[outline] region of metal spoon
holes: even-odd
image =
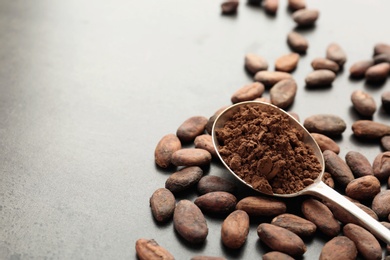
[[[248,105],[260,106],[269,111],[272,110],[278,113],[285,114],[289,116],[290,123],[292,126],[303,130],[304,135],[303,141],[312,148],[322,167],[322,171],[313,184],[310,185],[298,192],[290,194],[278,194],[274,193],[273,196],[277,197],[288,198],[304,195],[312,195],[322,199],[329,200],[343,208],[357,219],[358,219],[360,223],[375,235],[386,243],[390,245],[390,231],[384,226],[339,193],[325,184],[322,180],[325,168],[323,155],[317,143],[307,130],[294,118],[283,110],[271,104],[258,101],[248,101],[235,104],[227,108],[219,114],[219,116],[215,119],[212,130],[212,136],[213,144],[217,152],[218,156],[226,168],[239,180],[247,186],[259,192],[261,191],[255,189],[248,183],[239,177],[224,161],[219,152],[219,144],[215,132],[218,129],[223,128],[227,120],[231,119],[232,116],[241,106]]]

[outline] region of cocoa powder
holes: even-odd
[[[287,194],[296,193],[312,183],[319,175],[321,171],[321,166],[312,149],[303,142],[303,131],[294,127],[289,122],[289,116],[272,110],[266,111],[259,106],[246,104],[240,107],[225,124],[222,128],[216,130],[216,136],[219,143],[218,151],[225,162],[239,177],[259,191],[268,194]]]

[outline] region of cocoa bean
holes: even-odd
[[[285,72],[291,72],[295,70],[298,64],[300,56],[296,53],[291,53],[283,55],[276,59],[275,64],[275,70]]]
[[[390,53],[384,53],[376,55],[373,58],[373,60],[375,64],[384,63],[390,63]]]
[[[206,124],[206,132],[211,135],[212,133],[212,127],[216,118],[217,118],[219,114],[229,106],[224,106],[220,108],[209,118],[207,123]]]
[[[155,157],[155,163],[159,166],[163,168],[167,168],[171,163],[171,158],[173,153],[182,148],[181,143],[178,137],[174,134],[167,134],[159,141],[155,149],[154,155]]]
[[[374,56],[380,54],[386,53],[390,53],[390,45],[386,43],[377,43],[376,45],[375,43],[374,50]]]
[[[260,71],[267,70],[269,65],[268,64],[267,60],[262,56],[252,53],[248,53],[245,57],[245,67],[250,73],[255,74]]]
[[[272,219],[271,224],[288,229],[289,230],[301,237],[313,236],[317,229],[316,225],[312,222],[296,215],[295,215],[288,213],[284,213]]]
[[[203,134],[196,137],[194,141],[195,148],[203,149],[207,151],[211,154],[213,158],[217,158],[218,156],[214,146],[213,143],[211,135],[207,134]]]
[[[302,256],[306,252],[307,248],[306,246],[300,237],[294,233],[284,228],[274,225],[266,223],[261,223],[257,229],[257,233],[261,241],[273,250],[288,254],[294,256]]]
[[[266,87],[271,87],[278,82],[284,79],[287,79],[292,78],[292,75],[286,72],[278,71],[260,71],[256,73],[254,77],[254,80],[262,83]]]
[[[353,241],[348,238],[345,236],[337,236],[332,239],[325,244],[322,249],[320,255],[319,260],[329,260],[340,259],[341,255],[343,260],[354,260],[356,259],[358,254],[357,249]]]
[[[390,113],[390,91],[385,91],[381,94],[381,98],[382,108],[388,113]]]
[[[171,191],[171,192],[176,193],[183,191],[195,185],[201,179],[203,175],[203,171],[200,167],[196,166],[189,166],[191,167],[186,167],[176,172],[169,176],[165,183],[165,188],[166,188]]]
[[[380,220],[381,219],[387,218],[390,213],[390,190],[383,190],[377,194],[374,198],[372,202],[371,209],[376,213]]]
[[[203,133],[207,124],[208,120],[206,117],[202,116],[193,116],[184,121],[178,128],[176,132],[177,137],[179,138],[181,142],[185,143],[192,142],[195,138],[197,136]]]
[[[153,239],[147,239],[141,238],[136,241],[136,245],[135,246],[136,252],[138,259],[143,260],[159,259],[164,260],[174,260],[174,258],[172,254],[167,250],[161,246]]]
[[[354,224],[350,223],[343,226],[343,234],[347,237],[354,242],[358,252],[366,259],[374,259],[378,260],[382,259],[382,250],[381,246],[378,241],[370,232],[363,228]]]
[[[176,165],[177,166],[205,166],[210,164],[212,158],[211,153],[203,149],[195,148],[184,148],[186,149],[182,149],[178,150],[172,154],[171,160],[172,164]]]
[[[165,188],[158,188],[152,195],[150,199],[150,205],[153,217],[159,222],[166,222],[172,217],[176,203],[175,198],[171,191]]]
[[[360,201],[363,200],[370,200],[376,196],[380,191],[381,189],[381,185],[379,181],[375,176],[371,175],[367,175],[367,176],[360,177],[351,181],[346,187],[345,191],[346,195],[352,198]]]
[[[207,256],[202,255],[198,256],[195,256],[190,259],[191,260],[225,260],[227,259],[223,257]]]
[[[336,78],[336,74],[332,71],[327,69],[319,69],[311,72],[305,77],[305,82],[307,87],[310,88],[316,88],[330,86]]]
[[[237,209],[243,210],[248,213],[249,216],[274,216],[279,215],[286,212],[286,205],[283,201],[273,198],[266,197],[260,196],[249,196],[242,199],[237,203],[236,208]]]
[[[309,46],[309,44],[306,38],[301,34],[297,32],[293,31],[289,33],[287,37],[287,42],[289,46],[294,52],[302,54],[306,53],[307,50]]]
[[[325,165],[325,170],[330,173],[337,183],[341,185],[342,187],[346,187],[354,178],[352,171],[350,169],[344,160],[343,160],[335,153],[329,150],[327,150],[323,152],[324,161]]]
[[[357,137],[362,138],[373,139],[377,139],[382,137],[386,135],[390,135],[390,126],[385,124],[369,120],[357,120],[352,124],[352,128],[353,134]]]
[[[261,96],[264,92],[265,88],[263,84],[259,82],[254,82],[245,85],[239,89],[233,94],[231,98],[231,102],[234,104],[235,103],[246,101],[250,101]]]
[[[272,251],[267,253],[262,256],[262,260],[294,260],[294,258],[293,258],[287,254],[280,252],[276,251]]]
[[[370,117],[375,113],[376,109],[376,105],[375,101],[372,96],[368,93],[364,91],[360,90],[356,90],[352,92],[351,96],[351,100],[354,108],[360,115]]]
[[[332,188],[336,187],[335,186],[335,184],[333,179],[330,173],[326,172],[324,172],[322,181],[327,185]]]
[[[390,70],[390,64],[388,63],[379,63],[368,68],[366,72],[365,73],[365,77],[368,83],[369,82],[374,83],[378,83],[382,82],[386,80],[389,74]]]
[[[222,14],[230,15],[231,14],[235,14],[237,11],[239,4],[239,0],[226,0],[222,2],[221,7]]]
[[[382,148],[386,151],[390,151],[390,136],[383,136],[381,139],[381,144]]]
[[[289,113],[295,120],[296,118],[296,121],[300,122],[300,120],[299,116],[296,112],[290,111],[288,111],[288,115]]]
[[[209,192],[219,191],[223,191],[228,192],[233,194],[236,192],[237,188],[236,184],[224,178],[217,176],[211,175],[207,175],[203,177],[202,177],[198,183],[197,186],[197,191],[201,194],[205,194]]]
[[[295,11],[301,9],[305,9],[306,7],[306,0],[288,0],[288,8],[293,11]]]
[[[338,235],[340,231],[340,224],[335,218],[331,210],[324,204],[317,200],[313,199],[307,199],[302,202],[301,208],[302,212],[306,219],[314,223],[321,232],[330,237],[333,237]]]
[[[319,133],[328,136],[335,136],[340,135],[344,132],[346,128],[346,124],[344,120],[338,116],[337,115],[327,114],[318,114],[307,117],[306,119],[305,119],[303,124],[306,129],[311,133],[313,132],[315,133]]]
[[[330,150],[336,153],[337,155],[340,151],[340,148],[338,144],[332,139],[325,135],[318,133],[311,133],[312,137],[314,138],[322,152],[326,150]]]
[[[315,9],[310,9],[306,8],[304,9],[300,9],[294,12],[293,11],[292,18],[299,28],[300,27],[304,27],[313,26],[319,17],[319,11]]]
[[[211,213],[220,214],[226,214],[231,212],[235,209],[237,201],[236,197],[232,194],[227,192],[221,191],[217,191],[213,192],[210,192],[200,196],[196,198],[194,202],[202,211]]]
[[[374,177],[375,175],[378,179],[383,180],[389,178],[390,174],[390,153],[388,150],[387,152],[379,153],[375,158],[373,164],[373,169]]]
[[[173,217],[174,227],[178,234],[191,244],[198,244],[204,242],[208,234],[208,228],[206,220],[202,212],[195,204],[188,200],[182,200],[177,203],[175,208]]]
[[[223,244],[227,247],[233,249],[237,249],[241,247],[246,242],[249,231],[249,227],[250,222],[248,214],[244,211],[240,210],[237,210],[233,212],[223,221],[221,229],[221,239]]]
[[[364,155],[359,152],[355,151],[349,151],[345,156],[345,161],[351,170],[354,176],[357,177],[361,177],[369,175],[373,175],[373,169],[370,162],[369,161]]]
[[[374,61],[372,60],[364,60],[356,62],[350,67],[349,72],[351,77],[354,78],[361,78],[365,77],[365,72],[366,74],[367,69],[374,65]]]
[[[335,43],[330,43],[332,44],[329,44],[326,50],[326,58],[331,60],[337,63],[340,67],[341,69],[345,63],[347,59],[347,56],[344,50],[339,44]]]
[[[270,90],[270,95],[271,103],[283,109],[285,109],[289,107],[294,101],[297,90],[297,85],[294,79],[286,79],[280,81],[273,86]]]
[[[312,68],[315,70],[319,70],[323,69],[332,71],[335,73],[337,73],[338,72],[340,68],[338,64],[332,60],[324,58],[318,57],[319,58],[315,58],[311,63]]]
[[[273,15],[275,15],[277,12],[279,4],[279,0],[264,0],[262,3],[262,5],[265,11],[270,14]]]

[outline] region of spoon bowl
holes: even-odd
[[[261,193],[261,191],[255,188],[249,183],[242,179],[238,174],[234,172],[224,160],[219,151],[220,145],[216,133],[216,131],[223,128],[227,121],[231,120],[234,114],[238,112],[242,106],[255,106],[261,109],[261,111],[282,114],[288,116],[288,122],[291,126],[293,128],[299,129],[303,134],[302,141],[309,146],[318,160],[321,166],[321,171],[317,178],[313,182],[313,183],[294,193],[284,194],[273,193],[271,196],[286,198],[296,197],[302,195],[311,195],[334,203],[343,208],[358,220],[359,223],[379,238],[388,244],[390,244],[390,231],[380,223],[332,188],[331,188],[322,181],[325,169],[324,159],[321,150],[315,140],[306,129],[303,125],[298,122],[295,118],[283,110],[271,104],[258,101],[248,101],[246,102],[237,103],[228,107],[219,114],[215,120],[212,129],[212,141],[219,158],[228,171],[236,177],[241,182],[250,188]]]

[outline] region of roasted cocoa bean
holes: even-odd
[[[372,60],[363,60],[361,61],[356,62],[350,67],[349,72],[351,77],[354,78],[362,78],[364,77],[367,70],[369,68],[374,65],[374,61]]]
[[[373,57],[374,62],[375,64],[384,63],[384,62],[386,63],[390,63],[390,53],[382,53],[384,54],[379,54]]]
[[[267,253],[262,256],[262,260],[294,260],[294,258],[293,258],[287,254],[280,252],[276,251],[272,251]]]
[[[307,248],[306,246],[300,237],[294,233],[284,228],[274,225],[266,223],[261,223],[257,229],[257,233],[261,241],[273,250],[288,254],[294,256],[301,256],[306,252]]]
[[[233,94],[231,98],[231,102],[234,104],[235,103],[246,101],[250,101],[262,96],[261,95],[264,93],[265,88],[263,84],[259,82],[254,82],[245,85],[239,89]]]
[[[298,64],[300,56],[296,53],[288,53],[290,54],[283,55],[276,59],[275,64],[275,70],[285,72],[291,72],[295,70]]]
[[[331,60],[337,63],[340,67],[341,69],[345,63],[347,59],[347,56],[344,50],[339,44],[335,43],[330,43],[332,44],[329,44],[326,50],[326,58]]]
[[[375,176],[371,175],[367,175],[367,176],[360,177],[351,181],[346,187],[345,192],[348,197],[361,201],[367,200],[371,200],[373,198],[379,193],[381,189],[381,185],[379,181]]]
[[[262,5],[265,11],[270,14],[273,15],[275,15],[277,12],[279,5],[279,0],[264,0],[262,3]]]
[[[254,80],[262,83],[266,87],[271,87],[277,83],[278,82],[284,79],[288,79],[292,78],[292,75],[290,73],[279,71],[260,71],[256,73],[254,77]]]
[[[207,124],[208,120],[206,117],[202,116],[193,116],[184,121],[178,128],[176,132],[177,137],[179,138],[181,142],[185,143],[192,142],[195,138],[197,136],[203,133]]]
[[[376,45],[375,43],[374,50],[374,56],[379,54],[388,53],[390,54],[390,44],[382,43],[377,43]]]
[[[312,68],[315,70],[319,70],[323,69],[332,71],[335,73],[337,73],[338,72],[340,68],[338,64],[332,60],[324,58],[318,57],[319,58],[315,58],[311,63]]]
[[[389,74],[390,70],[390,64],[388,63],[381,63],[374,65],[367,69],[367,70],[365,73],[365,77],[368,83],[369,82],[374,83],[378,83],[382,82],[386,80]]]
[[[136,252],[138,259],[143,260],[159,259],[164,260],[174,260],[174,258],[172,254],[167,250],[161,246],[153,239],[147,239],[141,238],[136,241],[136,245],[135,246]]]
[[[248,213],[249,216],[274,216],[282,214],[286,212],[286,205],[283,201],[273,198],[266,197],[260,196],[249,196],[242,199],[237,203],[236,208],[237,209],[243,210]]]
[[[235,14],[237,11],[239,4],[239,0],[224,0],[226,1],[222,2],[221,7],[222,14]]]
[[[182,200],[177,203],[175,208],[173,217],[174,227],[180,236],[190,243],[194,244],[198,244],[204,242],[208,234],[208,228],[206,220],[201,210],[192,202],[188,200]]]
[[[270,90],[270,95],[271,103],[283,109],[285,109],[292,105],[294,101],[296,95],[297,89],[297,85],[294,79],[286,79],[280,81],[273,86]]]
[[[295,11],[301,9],[305,9],[306,7],[306,0],[288,0],[288,8],[293,11]]]
[[[332,139],[325,135],[318,133],[311,133],[312,136],[315,140],[320,148],[322,152],[326,150],[330,150],[336,153],[337,155],[340,151],[340,148],[338,144]]]
[[[204,212],[219,214],[226,214],[230,213],[235,209],[237,202],[237,201],[236,197],[232,194],[227,192],[221,191],[216,191],[214,192],[210,192],[200,196],[199,197],[195,199],[194,203]]]
[[[381,246],[378,241],[370,232],[358,225],[352,223],[348,223],[343,228],[343,234],[355,243],[358,252],[366,259],[373,259],[378,260],[382,259],[382,250]]]
[[[294,52],[302,54],[306,53],[307,50],[309,46],[309,44],[306,38],[301,34],[297,32],[293,31],[289,33],[287,37],[287,42],[289,46]]]
[[[337,236],[332,239],[325,244],[322,249],[320,255],[319,260],[329,260],[340,259],[341,255],[343,260],[354,260],[356,259],[358,254],[357,249],[353,241],[348,238],[345,236]]]
[[[382,148],[386,151],[390,151],[390,136],[383,136],[381,139],[381,144]]]
[[[335,186],[335,184],[333,179],[330,173],[326,172],[324,172],[322,181],[327,185],[332,188],[336,187]]]
[[[196,148],[184,148],[186,149],[182,149],[178,150],[172,154],[171,161],[175,166],[204,166],[210,164],[210,162],[212,158],[211,154],[207,150]]]
[[[304,9],[300,9],[294,12],[293,11],[292,18],[297,25],[297,26],[302,27],[304,27],[313,26],[319,17],[319,11],[315,9],[310,9],[306,8]]]
[[[233,249],[237,249],[241,247],[246,242],[247,238],[249,232],[250,222],[248,214],[244,211],[240,210],[235,210],[223,221],[221,229],[221,239],[223,244],[227,247]]]
[[[390,174],[390,152],[388,151],[381,153],[376,156],[373,163],[373,172],[376,177],[381,180],[389,178]]]
[[[201,179],[203,175],[203,171],[200,167],[196,166],[189,166],[191,167],[186,167],[176,172],[169,176],[165,183],[165,188],[166,188],[172,192],[175,193],[183,191],[197,184],[197,182]]]
[[[325,170],[331,174],[335,181],[343,187],[346,187],[354,178],[354,176],[352,172],[349,167],[344,160],[335,153],[333,151],[327,150],[323,152],[324,161],[325,165]]]
[[[377,194],[374,198],[371,206],[372,210],[376,213],[379,218],[379,219],[383,219],[387,218],[390,213],[390,190],[383,190]]]
[[[381,94],[381,101],[383,109],[387,112],[390,113],[390,91],[386,91]]]
[[[268,61],[262,56],[252,53],[247,53],[249,54],[245,55],[244,63],[245,67],[250,73],[255,74],[260,71],[267,70],[269,65],[268,66]]]
[[[345,161],[351,170],[354,176],[357,177],[361,177],[369,175],[373,175],[373,169],[370,162],[369,161],[364,155],[359,152],[355,151],[349,151],[345,156]]]
[[[302,202],[301,208],[302,212],[306,219],[314,223],[321,232],[330,237],[337,236],[340,232],[340,224],[335,218],[332,212],[326,205],[315,199],[307,199]]]
[[[305,82],[307,87],[310,88],[317,88],[322,87],[329,86],[332,84],[336,77],[336,75],[333,71],[325,69],[318,69],[320,70],[315,70],[309,73],[305,78]]]
[[[195,148],[203,149],[207,151],[211,154],[213,158],[217,158],[218,156],[216,152],[215,148],[213,144],[211,135],[207,134],[203,134],[196,137],[194,141]]]
[[[372,96],[368,93],[364,91],[360,90],[356,90],[352,92],[351,96],[351,100],[354,108],[360,115],[370,117],[375,113],[376,109],[376,105],[375,101]]]
[[[328,136],[335,136],[340,135],[344,132],[346,128],[346,124],[344,120],[340,117],[336,115],[328,114],[317,114],[307,117],[304,121],[304,127],[311,133],[319,133]]]
[[[181,143],[178,137],[174,134],[167,134],[159,141],[155,149],[154,153],[155,159],[155,163],[162,168],[167,168],[170,164],[171,166],[171,158],[173,153],[182,148]]]
[[[353,134],[357,137],[371,139],[377,139],[382,137],[386,135],[390,135],[390,126],[377,122],[369,120],[357,120],[352,124],[352,128]]]
[[[271,222],[271,224],[288,229],[289,230],[301,237],[305,237],[312,236],[316,232],[317,226],[312,222],[299,216],[288,213],[284,213],[274,218]]]
[[[224,178],[217,176],[211,175],[207,175],[203,177],[202,177],[198,183],[197,186],[197,191],[201,194],[205,194],[209,192],[219,191],[223,191],[228,192],[233,194],[236,192],[237,188],[236,184]]]
[[[168,221],[172,217],[176,203],[175,198],[171,191],[165,188],[158,188],[152,195],[150,199],[150,205],[153,217],[159,222],[164,222]]]

